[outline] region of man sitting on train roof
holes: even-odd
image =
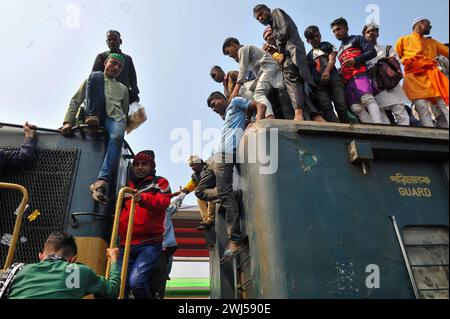
[[[127,116],[129,108],[129,102],[128,89],[115,79],[122,71],[124,64],[124,57],[117,53],[110,54],[105,62],[105,72],[93,72],[88,79],[84,81],[79,89],[73,97],[70,104],[64,120],[64,125],[60,132],[65,136],[70,136],[72,132],[72,128],[75,122],[76,115],[81,104],[86,100],[86,118],[85,123],[90,126],[97,126],[101,124],[105,126],[108,132],[109,142],[104,161],[96,182],[90,186],[94,200],[104,204],[108,201],[107,192],[107,186],[112,174],[118,163],[124,138],[124,134],[127,123]]]
[[[37,141],[35,137],[36,130],[36,126],[30,124],[26,122],[23,127],[25,133],[25,137],[24,142],[20,149],[20,150],[11,151],[1,150],[0,148],[0,177],[4,169],[7,170],[14,169],[25,165],[33,161],[35,157]]]
[[[162,253],[162,245],[164,238],[164,225],[166,210],[169,206],[172,195],[168,181],[163,177],[156,176],[155,163],[155,155],[153,151],[148,150],[140,152],[134,157],[132,169],[128,183],[128,187],[139,191],[133,196],[136,204],[131,242],[131,248],[129,257],[128,272],[125,296],[127,299],[130,289],[136,299],[151,299],[153,295],[152,288],[149,284],[152,270],[155,266]],[[130,197],[125,199],[123,208],[121,213],[119,227],[121,264],[120,262],[121,269],[127,232],[131,203]]]
[[[15,276],[13,280],[7,296],[8,299],[80,299],[88,295],[93,294],[95,298],[114,299],[118,297],[120,286],[120,274],[118,270],[118,262],[119,252],[118,248],[110,249],[106,249],[107,257],[111,258],[111,268],[109,280],[97,275],[92,269],[85,265],[74,262],[77,258],[77,246],[74,237],[64,232],[57,232],[51,234],[45,242],[43,252],[39,254],[40,263],[25,265]]]

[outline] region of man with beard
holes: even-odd
[[[405,105],[410,103],[399,83],[395,88],[388,90],[381,90],[376,96],[375,94],[375,99],[380,109],[380,112],[383,124],[391,124],[386,114],[386,111],[391,111],[395,118],[395,122],[399,125],[410,126],[410,121],[409,116],[405,108]],[[379,32],[379,26],[372,23],[369,23],[363,29],[362,34],[366,39],[366,40],[372,44],[377,52],[377,56],[366,63],[370,71],[380,59],[392,58],[393,57],[397,60],[399,60],[398,56],[392,46],[387,46],[378,44]]]
[[[171,192],[168,181],[162,177],[156,176],[155,163],[155,156],[153,151],[148,150],[142,151],[134,156],[131,174],[127,186],[138,191],[132,196],[136,203],[132,237],[128,268],[128,273],[126,287],[125,298],[127,298],[130,289],[136,299],[151,299],[154,294],[149,284],[152,270],[162,254],[162,245],[164,238],[164,225],[166,210],[170,206]],[[121,213],[119,226],[120,248],[120,270],[122,267],[122,263],[131,204],[131,196],[124,199],[124,205]]]
[[[292,18],[281,9],[275,9],[272,11],[265,4],[261,4],[254,7],[253,12],[254,16],[259,22],[265,26],[271,26],[276,45],[277,50],[281,57],[278,61],[282,68],[285,84],[295,112],[294,120],[300,121],[304,121],[304,109],[310,108],[311,120],[325,121],[316,111],[309,97],[313,93],[310,87],[315,85],[309,70],[307,60],[304,44],[299,35],[297,27]]]
[[[412,25],[413,31],[411,34],[400,38],[397,42],[396,47],[396,51],[402,60],[405,76],[403,88],[408,98],[414,102],[416,110],[423,125],[427,127],[435,127],[428,106],[428,102],[431,102],[432,108],[436,114],[436,118],[445,117],[445,123],[438,122],[438,126],[448,128],[449,120],[449,113],[448,109],[449,101],[449,80],[438,68],[438,64],[435,59],[439,55],[449,56],[449,48],[443,44],[429,37],[424,37],[430,34],[432,27],[430,21],[422,16],[414,20]]]

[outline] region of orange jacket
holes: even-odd
[[[446,81],[442,78],[441,73],[437,68],[437,64],[433,61],[439,55],[443,55],[448,57],[449,51],[448,47],[437,41],[431,38],[421,36],[415,33],[399,38],[396,44],[396,51],[401,59],[405,69],[405,77],[403,87],[406,94],[410,100],[425,99],[429,99],[441,97],[448,103],[448,80]]]

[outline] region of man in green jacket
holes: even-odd
[[[82,103],[86,100],[86,119],[85,124],[91,126],[104,125],[107,129],[109,140],[107,150],[102,167],[97,178],[97,181],[90,186],[94,200],[104,204],[108,201],[107,188],[111,178],[119,161],[127,122],[127,118],[129,107],[129,101],[128,88],[116,80],[122,71],[125,61],[124,57],[120,54],[116,53],[111,53],[105,62],[105,67],[104,72],[94,72],[90,75],[89,79],[85,80],[77,92],[72,99],[65,117],[61,131],[64,136],[70,136],[73,128],[78,110]]]
[[[120,276],[117,263],[119,256],[118,248],[112,249],[107,249],[107,257],[111,258],[111,270],[109,279],[99,276],[91,269],[83,264],[75,263],[77,256],[77,246],[75,240],[71,235],[61,232],[57,232],[50,235],[45,243],[43,252],[38,255],[41,262],[24,266],[16,275],[12,282],[7,298],[10,299],[80,299],[88,295],[93,294],[95,298],[109,299],[113,299],[118,297],[120,286]]]

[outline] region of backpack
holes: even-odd
[[[381,59],[369,70],[369,74],[372,80],[378,91],[389,90],[394,89],[399,83],[403,79],[403,75],[401,67],[399,61],[394,57],[389,57],[391,46],[388,45],[386,48],[386,57]]]

